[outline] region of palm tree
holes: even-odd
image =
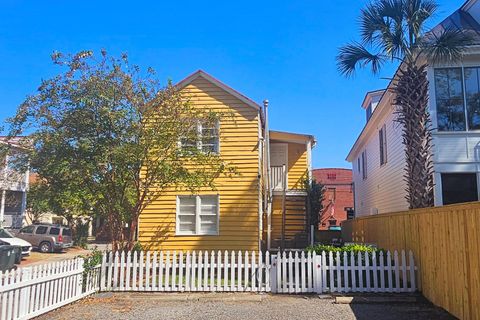
[[[430,119],[428,109],[428,90],[427,67],[429,63],[459,61],[471,40],[459,30],[447,29],[425,33],[426,24],[436,11],[438,7],[434,0],[376,0],[368,5],[361,11],[360,24],[361,41],[348,44],[340,48],[337,60],[339,71],[346,76],[352,76],[358,68],[370,67],[373,74],[378,74],[382,66],[388,62],[398,62],[400,66],[389,87],[394,96],[393,105],[395,106],[396,120],[402,127],[402,139],[405,146],[406,165],[404,177],[407,183],[406,198],[411,209],[433,206],[434,202],[433,193],[433,165],[431,157],[432,140]]]

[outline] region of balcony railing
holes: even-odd
[[[272,190],[277,191],[283,191],[284,189],[284,185],[287,181],[286,172],[285,166],[271,166],[271,173],[270,182]]]

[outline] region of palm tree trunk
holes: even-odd
[[[406,198],[409,204],[410,209],[430,207],[434,205],[433,182],[432,143],[431,126],[428,108],[428,89],[429,83],[427,77],[427,69],[425,64],[418,66],[413,63],[405,63],[400,69],[393,83],[393,91],[395,95],[394,104],[396,107],[397,120],[402,126],[402,136],[405,147],[406,164],[404,177],[407,184],[407,194]]]

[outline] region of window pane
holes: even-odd
[[[217,208],[218,202],[218,196],[202,196],[201,199],[201,204],[200,227],[200,232],[203,234],[217,234],[218,232],[217,222],[218,206]]]
[[[218,133],[216,128],[214,127],[208,126],[210,127],[202,127],[202,151],[206,153],[217,153],[218,151]]]
[[[183,197],[179,199],[180,204],[179,213],[179,214],[184,215],[195,215],[196,199],[193,197]]]
[[[468,118],[469,130],[480,130],[480,97],[479,74],[480,68],[465,68],[465,81],[467,101],[467,114]]]
[[[195,152],[198,147],[197,148],[197,144],[196,140],[191,139],[187,138],[182,138],[181,141],[181,147],[184,152],[189,153]]]
[[[477,178],[475,173],[448,173],[441,175],[442,183],[442,189],[443,203],[444,205],[458,203],[469,202],[474,201],[478,201]]]
[[[195,222],[196,218],[195,215],[179,215],[179,231],[185,233],[190,233],[194,234],[195,232]]]
[[[217,217],[215,216],[201,216],[200,232],[203,234],[216,234],[217,232]]]
[[[452,68],[448,69],[435,69],[435,87],[437,110],[437,114],[438,130],[443,131],[466,131],[466,125],[463,95],[462,80],[462,70],[459,68]]]
[[[33,233],[34,227],[35,226],[29,226],[24,228],[23,228],[18,232],[22,233],[26,233],[30,234]]]
[[[46,232],[48,228],[49,227],[43,226],[38,226],[35,232],[35,234],[46,234]]]
[[[58,228],[52,227],[50,230],[49,234],[52,235],[59,235],[60,231],[60,229]]]

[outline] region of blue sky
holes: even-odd
[[[270,102],[270,124],[272,129],[314,134],[318,142],[313,154],[314,167],[351,167],[344,159],[365,123],[365,115],[360,106],[366,91],[384,88],[388,80],[394,71],[392,66],[385,68],[378,78],[364,70],[352,79],[345,79],[336,70],[335,59],[338,47],[346,42],[357,38],[357,20],[360,9],[368,2],[364,0],[244,1],[137,1],[133,2],[111,1],[32,1],[2,0],[0,4],[0,121],[12,115],[27,94],[34,93],[41,80],[50,77],[60,70],[50,62],[50,55],[54,50],[70,53],[88,49],[98,53],[102,47],[115,56],[126,51],[132,62],[141,66],[155,68],[160,79],[179,81],[197,69],[202,69],[261,104],[266,97]],[[431,26],[438,22],[463,4],[463,0],[439,0],[440,9]]]

